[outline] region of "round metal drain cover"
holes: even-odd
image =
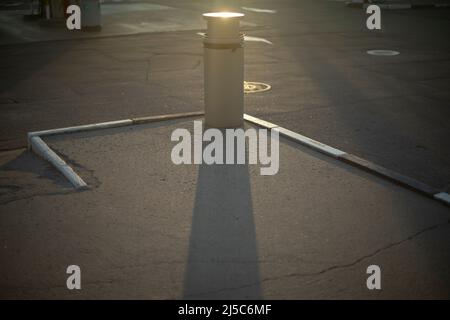
[[[367,53],[371,55],[380,56],[394,56],[400,54],[400,52],[392,50],[368,50]]]
[[[250,82],[244,81],[244,93],[254,93],[263,92],[271,89],[271,86],[268,84],[257,82]]]

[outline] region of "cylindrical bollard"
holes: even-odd
[[[245,15],[241,13],[225,12],[204,13],[203,15],[207,22],[207,31],[204,37],[204,89],[205,111],[205,126],[216,128],[234,128],[243,126],[243,108],[244,100],[243,96],[244,58],[244,52],[243,48],[244,40],[244,36],[239,30],[240,19]]]
[[[92,30],[96,30],[101,29],[101,11],[100,0],[81,0],[81,21],[82,29]]]

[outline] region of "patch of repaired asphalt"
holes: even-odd
[[[37,196],[60,195],[76,192],[68,181],[55,169],[47,162],[39,157],[27,148],[0,153],[0,206],[12,202],[32,198]],[[91,188],[95,188],[99,183],[90,170],[76,163],[71,162],[70,159],[65,159],[77,172],[81,172],[90,184]],[[59,156],[65,158],[63,154]]]

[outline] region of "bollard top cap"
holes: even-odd
[[[244,17],[244,15],[243,13],[231,12],[212,12],[208,13],[204,13],[203,16],[205,19],[224,18],[240,18]]]

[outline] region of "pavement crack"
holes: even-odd
[[[201,296],[204,295],[220,293],[226,291],[232,291],[260,285],[260,284],[265,282],[274,281],[296,277],[310,277],[319,276],[334,270],[343,269],[355,266],[365,260],[375,256],[382,252],[390,249],[412,240],[420,236],[425,233],[450,225],[450,219],[445,222],[441,223],[430,226],[422,229],[404,239],[391,243],[376,250],[368,254],[362,256],[348,263],[342,264],[333,265],[329,267],[323,269],[316,272],[302,273],[292,273],[279,276],[271,277],[264,278],[256,282],[245,284],[239,286],[233,287],[228,287],[210,291],[192,294],[188,295],[187,297]]]
[[[377,255],[382,252],[412,240],[421,235],[439,228],[450,225],[450,220],[443,223],[433,225],[420,230],[404,239],[391,243],[368,254],[362,256],[348,263],[334,265],[316,272],[308,273],[293,273],[277,277],[263,279],[262,282],[267,281],[275,280],[299,276],[316,276],[338,269],[348,268],[356,265],[367,259],[371,258]]]

